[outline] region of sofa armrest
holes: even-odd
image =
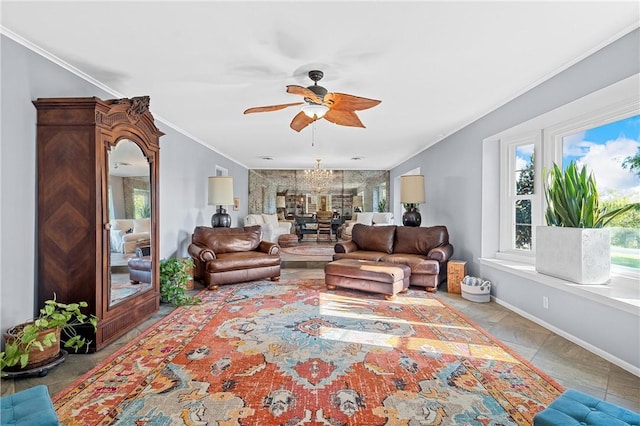
[[[280,227],[286,230],[288,234],[289,233],[293,233],[291,232],[293,229],[293,221],[278,221],[279,227]]]
[[[257,249],[258,251],[269,254],[270,255],[275,255],[279,253],[280,249],[279,245],[265,240],[261,241]]]
[[[352,241],[345,241],[341,242],[335,243],[334,250],[337,253],[346,253],[353,252],[359,250],[359,247]]]
[[[193,243],[188,246],[188,252],[192,258],[196,259],[200,261],[205,262],[212,260],[216,258],[215,253],[210,249],[204,246]]]
[[[443,246],[435,248],[429,251],[428,255],[427,255],[429,259],[436,260],[440,262],[445,262],[449,260],[453,254],[453,246],[450,244],[448,244]]]
[[[149,239],[150,237],[150,233],[148,232],[141,232],[137,233],[133,233],[125,234],[122,237],[122,242],[126,242]]]

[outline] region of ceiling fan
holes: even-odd
[[[366,110],[377,105],[382,101],[345,94],[328,92],[327,89],[317,84],[323,77],[323,71],[313,70],[307,74],[314,84],[305,88],[297,85],[287,85],[287,93],[303,96],[305,102],[300,102],[267,106],[250,108],[244,111],[244,114],[275,111],[292,106],[303,105],[300,112],[294,117],[290,125],[292,129],[299,132],[313,122],[322,118],[339,125],[357,127],[365,127],[354,111]]]

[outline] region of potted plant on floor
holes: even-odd
[[[575,162],[571,162],[563,172],[558,165],[554,164],[551,170],[543,176],[545,196],[547,207],[545,214],[547,226],[536,226],[536,271],[580,284],[604,284],[610,279],[610,232],[605,226],[614,218],[638,206],[638,204],[632,204],[610,211],[600,202],[595,179],[592,174],[588,173],[584,165],[579,171]]]
[[[191,275],[194,264],[191,258],[182,259],[180,258],[170,258],[160,260],[160,295],[161,301],[178,306],[185,305],[191,305],[201,303],[201,299],[185,295],[188,281],[192,279]]]
[[[90,324],[95,332],[97,328],[98,318],[93,315],[85,315],[80,309],[88,306],[87,302],[69,303],[62,303],[57,301],[54,293],[54,299],[45,301],[44,306],[40,309],[38,317],[32,321],[17,325],[7,330],[4,335],[5,339],[5,351],[0,353],[0,371],[6,374],[6,370],[25,370],[35,365],[42,365],[58,357],[60,352],[60,342],[64,340],[64,347],[77,352],[83,350],[87,352],[91,341],[80,335],[75,330],[75,326]]]

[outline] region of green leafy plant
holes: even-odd
[[[191,279],[190,272],[194,265],[193,260],[189,258],[186,259],[174,258],[160,260],[160,296],[162,300],[177,306],[198,304],[201,303],[201,299],[195,297],[187,296],[185,293],[187,281]]]
[[[378,203],[378,212],[386,212],[387,208],[387,202],[385,198],[381,198]]]
[[[411,211],[409,210],[414,209],[414,211],[419,211],[419,204],[415,203],[404,203],[402,204],[406,211]]]
[[[88,352],[91,341],[76,333],[75,326],[90,324],[96,332],[99,319],[93,315],[84,315],[81,310],[89,305],[85,302],[71,303],[67,304],[58,302],[54,293],[54,299],[45,301],[44,307],[40,309],[38,317],[30,322],[18,325],[8,330],[5,345],[5,351],[0,353],[0,370],[15,366],[19,363],[21,368],[25,368],[29,361],[30,353],[35,350],[43,351],[47,348],[59,343],[56,337],[56,331],[59,331],[65,347],[78,352],[83,349]]]
[[[604,204],[600,203],[595,179],[592,173],[588,173],[585,165],[580,171],[573,160],[564,171],[555,163],[549,172],[543,172],[543,179],[545,183],[545,197],[547,204],[545,215],[547,225],[552,226],[583,228],[601,228],[605,226],[616,217],[638,207],[638,203],[628,205],[609,211]]]

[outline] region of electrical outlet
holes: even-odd
[[[544,309],[548,309],[549,307],[549,300],[547,296],[543,296],[543,307]]]

